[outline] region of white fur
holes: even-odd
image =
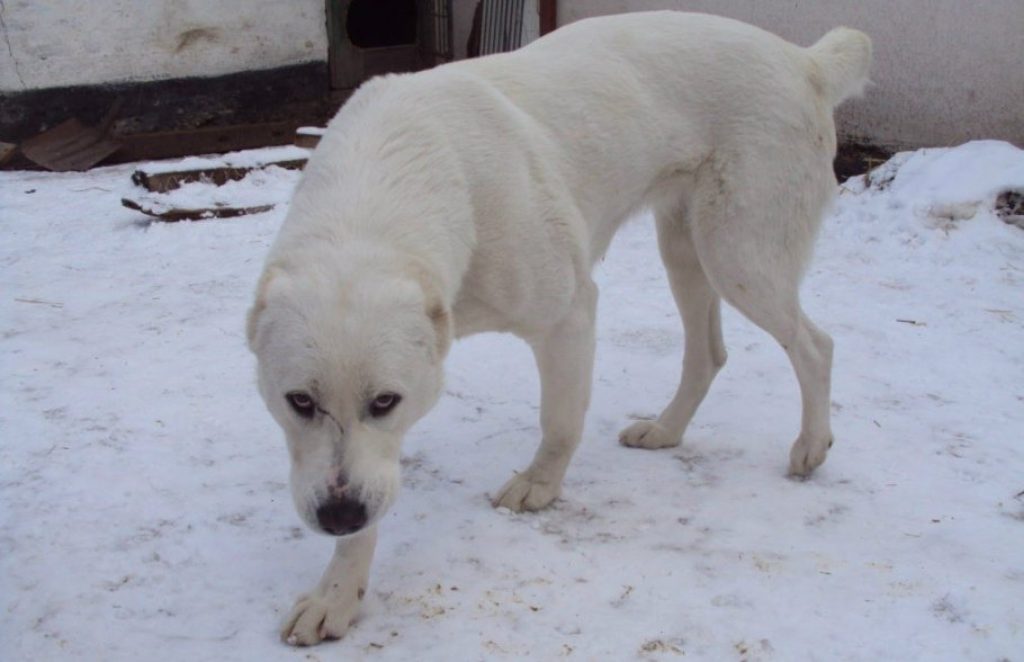
[[[532,464],[499,491],[494,503],[517,511],[544,508],[557,496],[569,461],[580,438],[590,390],[597,291],[589,274],[624,219],[642,207],[654,208],[660,249],[686,330],[683,376],[678,391],[657,421],[633,423],[620,436],[626,446],[654,448],[676,445],[726,357],[719,321],[722,297],[781,342],[799,378],[803,403],[802,427],[789,459],[791,473],[804,476],[824,461],[832,436],[828,417],[832,340],[803,316],[797,289],[825,208],[834,194],[832,106],[865,86],[871,41],[856,30],[837,29],[806,50],[752,26],[706,15],[659,12],[587,20],[569,25],[517,52],[447,65],[426,72],[374,79],[362,87],[336,116],[312,157],[268,262],[249,321],[249,341],[258,358],[261,393],[288,437],[292,460],[292,486],[299,512],[315,528],[317,507],[336,483],[366,504],[370,522],[360,534],[339,538],[336,555],[316,592],[298,603],[283,632],[289,642],[304,645],[344,633],[355,614],[371,560],[376,523],[396,496],[401,436],[438,400],[444,359],[452,337],[493,330],[514,332],[532,345],[540,372],[542,441]],[[283,399],[295,389],[314,393],[325,413],[310,421],[298,419]],[[392,413],[377,419],[366,414],[367,401],[381,392],[398,392],[404,399]]]

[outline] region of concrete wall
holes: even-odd
[[[0,45],[0,92],[16,92],[41,88],[218,75],[247,70],[272,68],[312,61],[327,60],[327,38],[324,0],[1,0],[0,7],[2,38]]]
[[[717,13],[757,24],[799,44],[809,45],[832,26],[843,24],[867,31],[875,41],[874,87],[865,99],[848,102],[839,112],[840,133],[889,147],[955,144],[975,138],[999,138],[1024,146],[1024,0],[684,0],[559,0],[559,25],[594,15],[667,8]],[[0,0],[0,93],[55,87],[217,75],[328,59],[324,0]],[[464,56],[475,0],[454,0],[455,54]],[[527,14],[533,27],[536,0],[529,1]]]
[[[875,84],[864,99],[846,102],[838,114],[841,135],[865,138],[884,147],[906,147],[951,145],[978,138],[1004,139],[1024,147],[1024,0],[559,0],[558,25],[595,15],[668,8],[720,14],[753,23],[801,45],[810,45],[833,26],[846,25],[866,31],[875,41],[875,57],[872,78]]]

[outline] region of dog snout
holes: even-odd
[[[362,502],[343,496],[334,496],[322,504],[316,510],[317,522],[322,530],[332,535],[340,536],[357,532],[365,526],[368,520],[366,508]]]

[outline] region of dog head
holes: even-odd
[[[425,271],[407,263],[400,267],[391,259],[370,262],[336,267],[331,260],[303,259],[301,269],[277,263],[266,267],[247,323],[248,344],[257,357],[259,390],[270,412],[285,432],[291,461],[290,485],[296,509],[312,529],[338,536],[355,533],[379,520],[395,499],[399,484],[400,443],[406,431],[435,404],[442,390],[443,361],[451,341],[450,315]]]

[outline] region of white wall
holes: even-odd
[[[998,138],[1024,145],[1024,0],[559,0],[559,25],[593,15],[663,8],[685,9],[727,15],[756,24],[801,44],[810,44],[832,26],[844,24],[866,30],[876,42],[875,85],[866,99],[849,102],[839,112],[841,134],[862,137],[889,147],[954,144],[975,138]],[[3,33],[0,42],[0,92],[71,85],[215,75],[327,59],[325,0],[0,0]],[[475,0],[454,0],[456,53],[464,55]]]
[[[719,14],[750,22],[804,46],[812,43],[833,26],[846,25],[866,31],[875,43],[874,84],[866,98],[846,103],[838,113],[841,134],[867,138],[882,146],[903,147],[956,144],[975,138],[1005,139],[1024,147],[1024,0],[559,0],[558,20],[559,26],[588,16],[643,10],[671,8]]]
[[[327,59],[325,0],[0,0],[4,31],[0,45],[0,91],[16,91],[50,87],[216,75]]]

